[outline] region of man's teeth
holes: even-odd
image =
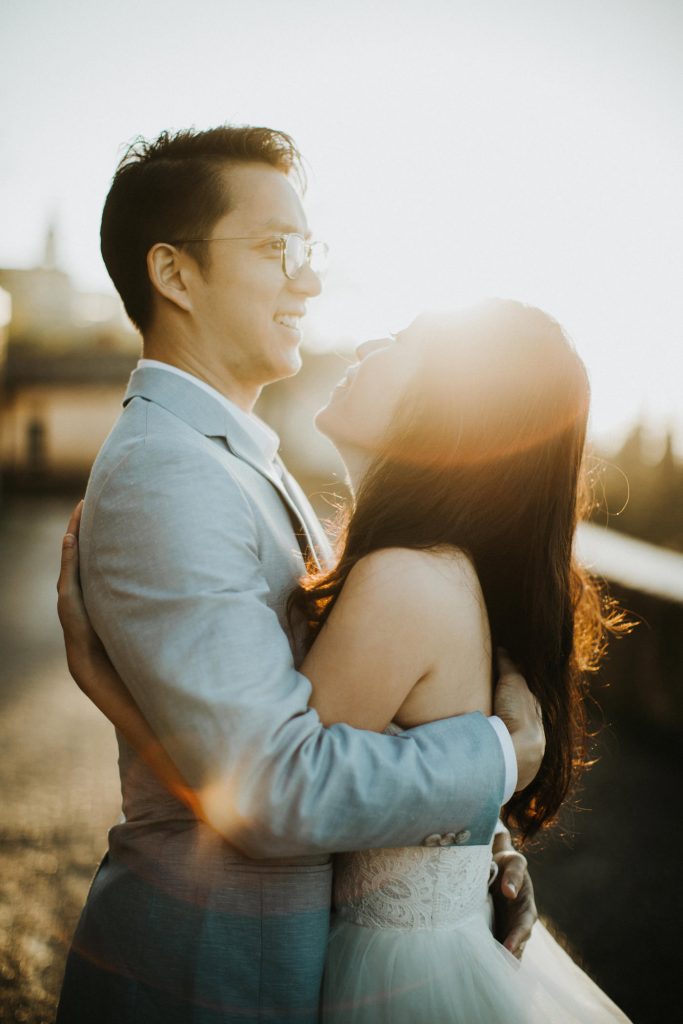
[[[277,323],[293,329],[300,329],[301,318],[297,316],[282,315],[275,318]]]

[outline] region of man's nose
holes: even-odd
[[[302,269],[294,279],[289,281],[291,290],[309,297],[315,297],[321,293],[322,289],[322,283],[320,278],[311,267],[309,263],[305,263]]]
[[[391,339],[386,337],[378,339],[368,340],[360,344],[356,349],[356,356],[359,362],[361,361],[372,352],[385,347],[391,344]]]

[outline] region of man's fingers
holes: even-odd
[[[512,954],[520,959],[538,916],[534,899],[533,885],[529,876],[526,858],[518,851],[511,848],[504,848],[493,854],[493,859],[498,868],[498,874],[493,891],[496,914],[496,932],[499,939]]]
[[[523,887],[527,865],[526,857],[515,851],[511,851],[496,856],[500,874],[500,890],[505,897],[512,900],[516,899]]]
[[[506,650],[500,647],[497,650],[499,675],[502,676],[512,675],[521,676],[519,670],[510,658]]]
[[[503,868],[500,885],[502,894],[510,899],[516,899],[521,891],[524,881],[526,866],[526,862],[520,857],[509,861]]]
[[[531,926],[517,925],[506,938],[504,944],[505,948],[511,953],[519,959],[521,959],[526,944],[531,936]]]

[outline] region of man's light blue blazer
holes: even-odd
[[[87,490],[80,537],[82,579],[88,612],[118,672],[189,784],[211,793],[216,829],[200,822],[155,780],[119,735],[123,820],[110,830],[108,851],[93,882],[68,958],[58,1018],[60,1024],[210,1024],[252,1021],[316,1022],[329,919],[331,886],[330,852],[372,847],[419,845],[429,833],[468,832],[472,845],[490,841],[504,790],[504,759],[499,740],[483,715],[473,714],[420,727],[396,738],[337,725],[326,730],[307,704],[311,685],[296,669],[297,650],[287,625],[286,600],[304,565],[294,527],[300,527],[313,543],[321,540],[314,514],[302,496],[295,507],[272,466],[226,407],[191,382],[157,367],[133,372],[121,416],[97,458]]]

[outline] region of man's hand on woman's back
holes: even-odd
[[[538,703],[530,691],[525,680],[516,667],[503,651],[498,651],[498,662],[500,673],[494,696],[494,712],[504,723],[509,730],[515,751],[518,769],[518,783],[516,791],[519,792],[532,782],[539,770],[545,750],[545,737]]]

